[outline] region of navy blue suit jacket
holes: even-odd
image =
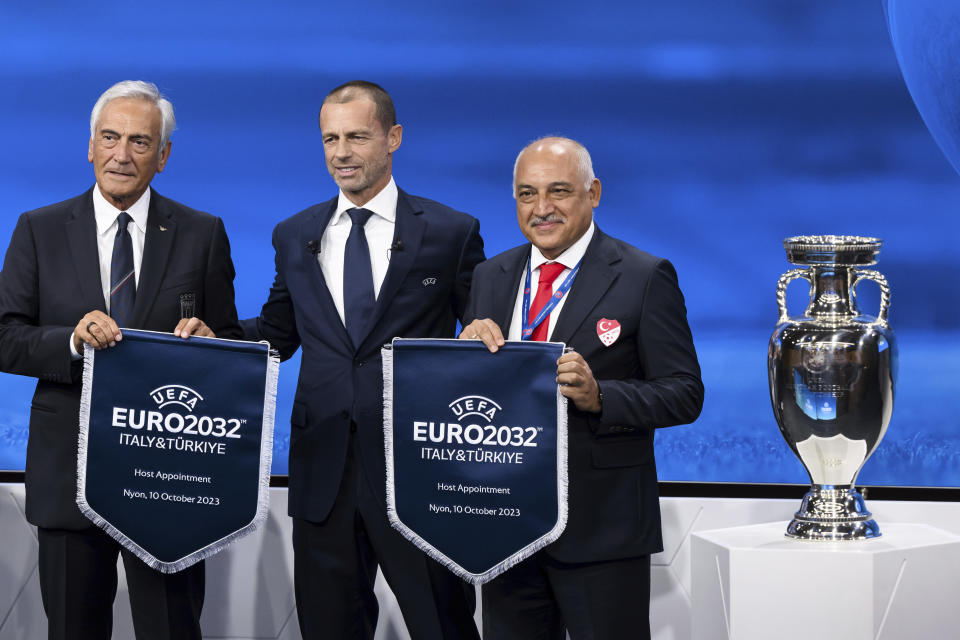
[[[78,432],[82,361],[71,360],[69,341],[75,325],[91,310],[106,310],[100,275],[92,189],[75,198],[25,213],[19,218],[6,253],[0,279],[0,371],[39,378],[31,407],[26,466],[26,517],[33,524],[49,528],[81,529],[92,525],[76,506]],[[181,319],[180,294],[195,293],[197,314],[221,338],[239,338],[241,333],[234,304],[234,269],[223,223],[219,218],[192,209],[152,192],[131,328],[171,332]]]
[[[286,360],[302,346],[301,368],[291,416],[291,438],[289,464],[289,515],[318,523],[326,518],[336,497],[345,463],[351,423],[356,424],[359,453],[370,485],[385,511],[385,468],[382,423],[382,380],[381,347],[396,337],[419,338],[452,338],[466,306],[473,269],[484,257],[477,219],[433,201],[399,191],[394,245],[388,269],[362,343],[355,348],[335,307],[315,253],[337,203],[337,198],[311,207],[277,224],[273,234],[276,268],[275,280],[259,317],[242,323],[248,339],[267,339]]]
[[[583,356],[598,382],[603,398],[602,414],[589,414],[568,403],[569,518],[565,533],[544,551],[563,562],[592,562],[645,555],[662,550],[657,481],[653,447],[654,429],[694,421],[702,408],[703,390],[698,361],[687,321],[684,301],[672,264],[596,230],[549,339],[565,343]],[[465,324],[477,318],[493,319],[506,335],[512,319],[517,294],[530,252],[529,243],[495,256],[476,268]],[[598,322],[603,319],[620,322],[620,336],[611,346],[605,346],[598,336]]]

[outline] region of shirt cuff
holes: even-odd
[[[75,332],[71,332],[69,339],[69,346],[71,355],[71,359],[75,361],[83,358],[83,355],[77,352],[75,348],[74,335]]]

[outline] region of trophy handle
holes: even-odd
[[[780,315],[779,318],[779,324],[788,321],[789,317],[786,305],[786,294],[787,288],[790,282],[796,279],[802,278],[812,283],[809,269],[800,268],[788,271],[780,277],[777,288],[777,301]]]
[[[886,327],[891,295],[889,286],[884,276],[876,270],[855,270],[856,279],[853,284],[854,291],[861,280],[870,280],[877,283],[881,291],[880,309],[877,320],[878,324]]]

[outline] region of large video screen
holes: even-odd
[[[510,185],[514,158],[526,141],[551,132],[579,139],[590,149],[604,193],[594,217],[600,229],[675,263],[703,370],[707,401],[697,423],[657,432],[657,466],[661,480],[803,483],[808,477],[779,434],[770,405],[766,368],[767,342],[777,321],[776,282],[788,267],[781,240],[797,234],[857,234],[883,238],[877,269],[887,276],[893,292],[890,320],[899,341],[899,376],[893,417],[886,438],[860,474],[859,483],[879,485],[960,486],[960,353],[958,259],[960,180],[926,130],[900,75],[880,0],[772,0],[581,3],[547,2],[267,3],[238,0],[226,8],[218,4],[167,2],[162,9],[130,3],[5,3],[0,9],[0,74],[3,84],[0,120],[5,153],[0,154],[0,251],[4,250],[19,213],[78,195],[94,183],[86,158],[90,109],[100,92],[122,78],[155,81],[175,104],[178,122],[169,163],[152,185],[163,195],[223,217],[231,242],[240,317],[257,315],[274,274],[271,230],[278,221],[337,193],[324,165],[316,114],[326,91],[349,79],[371,79],[391,91],[405,132],[394,159],[394,176],[401,187],[477,216],[489,256],[521,243]],[[23,469],[33,380],[0,373],[0,469]],[[300,355],[282,364],[274,473],[286,474],[290,414]],[[880,302],[876,288],[867,282],[857,291],[862,310],[875,315]],[[806,286],[794,283],[788,295],[791,314],[801,314],[806,303]]]

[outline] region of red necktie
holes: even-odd
[[[528,315],[529,321],[533,321],[553,295],[553,283],[566,267],[562,263],[543,263],[539,268],[540,271],[537,292]],[[547,341],[550,316],[549,313],[534,330],[530,340],[537,341]]]

